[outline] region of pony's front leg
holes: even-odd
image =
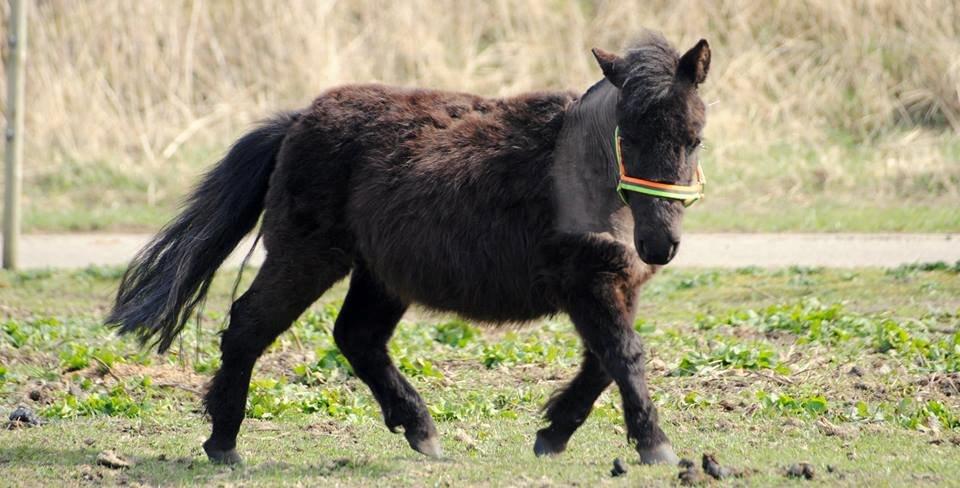
[[[645,379],[645,353],[639,336],[632,327],[635,308],[634,303],[642,272],[635,264],[625,266],[615,271],[594,272],[591,276],[584,276],[580,286],[568,293],[566,309],[589,351],[596,357],[603,368],[618,386],[622,397],[628,440],[635,445],[642,462],[646,464],[662,463],[675,464],[679,461],[666,435],[659,426],[657,411],[650,398]]]

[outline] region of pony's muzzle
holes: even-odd
[[[667,265],[675,256],[679,247],[679,240],[671,238],[663,239],[649,239],[639,240],[636,244],[639,257],[644,263],[654,265]]]

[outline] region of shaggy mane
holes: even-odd
[[[644,35],[627,48],[625,56],[629,72],[625,80],[622,90],[625,98],[631,100],[630,109],[638,116],[646,113],[651,104],[668,96],[676,80],[676,72],[680,56],[674,47],[659,32],[647,31]]]

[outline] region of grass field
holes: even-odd
[[[709,183],[707,203],[690,214],[688,229],[706,231],[960,231],[960,20],[957,1],[708,0],[500,0],[493,2],[352,0],[237,0],[229,2],[190,0],[57,0],[33,3],[27,88],[24,220],[27,231],[92,230],[154,230],[170,216],[193,182],[257,119],[278,110],[302,107],[325,89],[346,83],[373,82],[473,92],[489,96],[508,96],[532,90],[583,90],[601,78],[589,48],[623,49],[646,28],[659,30],[682,50],[707,37],[714,52],[708,81],[700,88],[709,108],[702,155]]]
[[[447,458],[436,462],[410,451],[402,437],[388,432],[371,397],[333,345],[330,332],[345,290],[341,285],[330,292],[272,346],[257,368],[239,446],[247,464],[235,469],[208,464],[199,448],[208,427],[199,410],[199,395],[217,364],[215,333],[228,301],[231,272],[216,281],[199,337],[192,324],[169,356],[140,352],[130,341],[117,338],[99,324],[121,270],[111,268],[89,268],[77,271],[37,271],[0,274],[0,407],[5,416],[17,405],[28,406],[45,418],[44,426],[0,431],[0,463],[5,483],[16,485],[83,484],[337,485],[354,486],[572,485],[674,485],[678,470],[673,467],[642,467],[625,440],[617,391],[608,389],[563,456],[537,460],[531,450],[540,406],[576,369],[580,345],[563,316],[518,329],[484,330],[454,318],[415,310],[407,314],[391,345],[392,356],[424,396],[438,424]],[[817,480],[844,485],[950,485],[960,469],[960,262],[885,269],[838,270],[813,268],[664,271],[644,289],[636,328],[648,345],[650,385],[665,428],[680,455],[698,461],[702,453],[715,453],[722,464],[747,469],[747,477],[732,483],[760,486],[806,483],[784,477],[789,464],[812,462]],[[109,448],[136,461],[131,469],[113,470],[94,464],[98,453]],[[627,460],[628,474],[613,479],[608,472],[615,457]]]
[[[880,149],[862,148],[833,157],[837,166],[831,168],[824,154],[808,154],[803,161],[794,160],[792,155],[733,151],[717,156],[706,150],[704,164],[708,180],[706,200],[685,212],[685,231],[801,232],[960,232],[960,194],[952,189],[960,179],[960,136],[944,136],[936,145],[931,161],[938,169],[932,172],[922,171],[909,174],[873,163],[894,158],[906,166],[912,160],[906,147],[891,152]],[[160,176],[139,172],[133,167],[113,168],[96,164],[51,168],[52,173],[35,180],[27,190],[25,224],[28,231],[155,231],[173,217],[178,207],[204,170],[215,162],[222,148],[200,151],[192,160],[169,165]]]

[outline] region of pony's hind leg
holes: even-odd
[[[314,250],[300,249],[299,253],[286,247],[268,253],[266,261],[250,287],[232,306],[229,325],[221,338],[222,364],[211,383],[205,399],[206,409],[212,420],[212,434],[203,446],[211,461],[232,464],[242,461],[235,449],[237,435],[244,416],[249,384],[255,362],[267,347],[304,311],[331,286],[349,273],[349,265],[338,252],[318,253]]]
[[[334,335],[336,343],[351,365],[356,375],[367,384],[381,407],[385,423],[391,431],[397,432],[401,427],[410,446],[417,451],[433,457],[440,457],[442,453],[434,423],[421,397],[397,369],[388,355],[387,344],[408,305],[384,288],[382,284],[358,263],[352,275],[349,290],[335,324]]]
[[[613,381],[603,368],[598,358],[587,349],[579,372],[568,385],[554,394],[544,407],[545,417],[551,424],[538,431],[534,447],[535,455],[540,456],[558,454],[564,451],[570,437],[585,421],[589,415],[597,398]]]

